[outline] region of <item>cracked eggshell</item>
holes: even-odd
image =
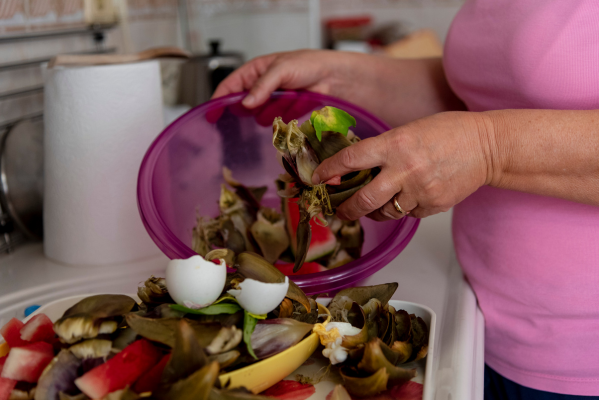
[[[225,261],[221,259],[219,265],[215,264],[211,261],[207,261],[198,254],[187,259],[181,259],[171,260],[167,266],[166,275],[166,285],[170,295],[176,303],[187,307],[196,309],[208,306],[218,299],[222,292],[225,286],[227,272]]]
[[[239,289],[232,289],[227,292],[237,298],[237,300],[241,307],[250,313],[258,315],[266,314],[277,308],[286,296],[289,286],[289,280],[286,275],[284,283],[266,283],[248,278],[238,284]]]

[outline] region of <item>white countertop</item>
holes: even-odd
[[[395,281],[399,283],[399,287],[393,298],[428,305],[437,315],[437,322],[434,364],[434,385],[424,393],[424,398],[437,400],[456,399],[483,399],[483,318],[477,308],[474,295],[464,280],[454,256],[450,228],[451,216],[449,212],[423,219],[414,237],[404,251],[387,266],[360,284],[375,284]],[[11,317],[22,318],[25,307],[35,304],[41,305],[66,296],[85,293],[125,293],[135,291],[136,286],[152,275],[162,276],[168,260],[164,255],[122,265],[95,267],[79,267],[63,265],[44,258],[42,244],[29,244],[20,247],[14,253],[0,257],[0,327]]]

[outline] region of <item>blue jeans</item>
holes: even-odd
[[[598,400],[599,396],[581,396],[561,394],[537,390],[523,386],[503,377],[487,365],[485,365],[484,384],[484,400],[590,400],[594,399]]]

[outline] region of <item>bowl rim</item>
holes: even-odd
[[[196,116],[202,110],[231,105],[240,102],[248,92],[238,92],[209,101],[193,108],[171,123],[156,137],[146,152],[140,166],[137,185],[137,204],[141,219],[149,235],[162,252],[170,258],[188,258],[197,254],[174,234],[161,217],[156,207],[152,185],[154,170],[159,156],[171,137],[177,132],[177,128]],[[396,221],[392,231],[385,240],[359,259],[337,268],[311,274],[290,276],[290,278],[308,294],[330,292],[334,285],[336,291],[349,286],[375,273],[395,258],[408,244],[414,235],[419,224],[420,220],[409,215]],[[389,125],[365,110],[344,100],[322,94],[306,91],[274,91],[269,98],[289,99],[291,100],[306,97],[316,100],[333,103],[351,113],[358,114],[371,125],[379,129],[382,133],[391,129]]]

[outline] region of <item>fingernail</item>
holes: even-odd
[[[243,105],[246,107],[252,106],[255,102],[256,100],[255,96],[251,94],[249,94],[243,99],[242,104]]]
[[[312,178],[312,183],[315,184],[315,185],[320,184],[321,180],[318,173],[314,172]]]

